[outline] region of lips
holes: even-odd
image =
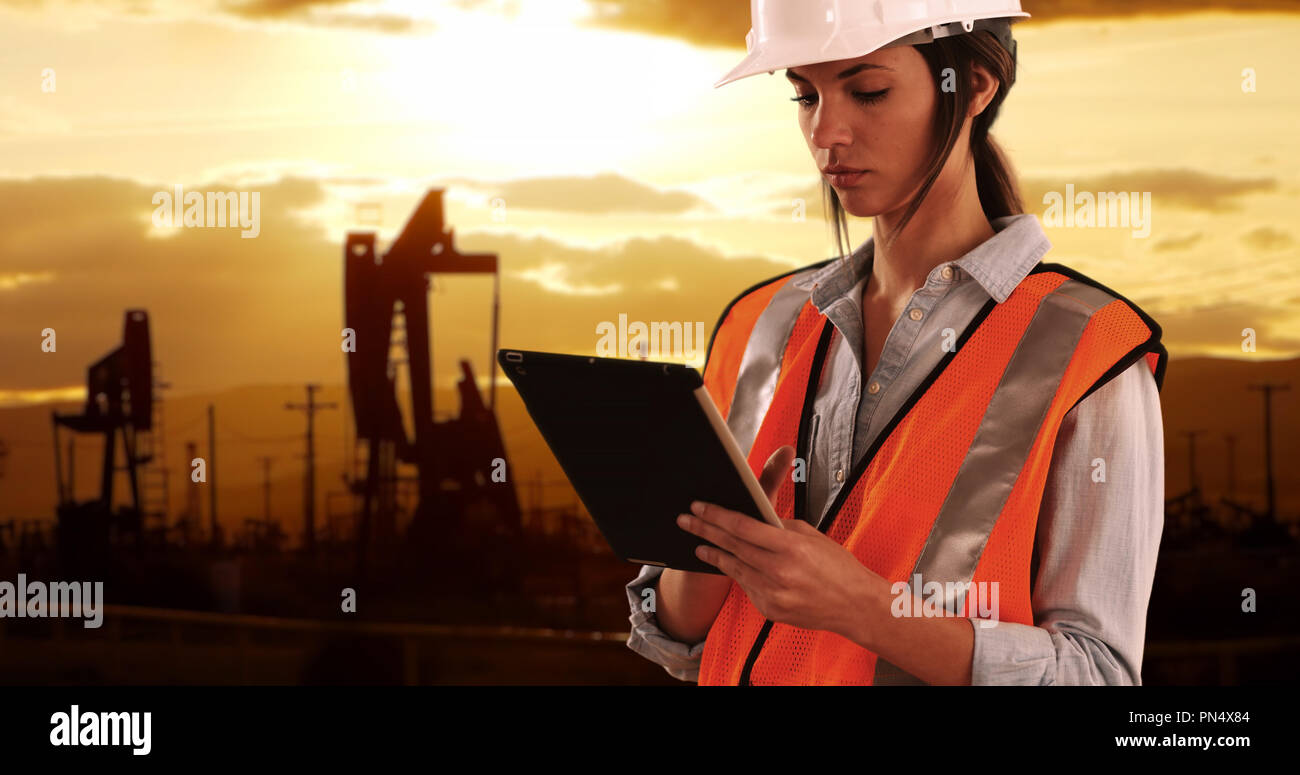
[[[829,167],[824,173],[832,186],[839,188],[849,187],[855,185],[861,181],[869,171],[867,170],[852,170],[851,168],[839,167]]]

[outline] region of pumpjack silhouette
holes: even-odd
[[[354,346],[346,353],[349,394],[356,427],[358,469],[347,484],[361,499],[357,522],[358,565],[364,568],[368,557],[378,557],[403,537],[406,550],[429,552],[429,558],[461,578],[469,571],[500,590],[511,585],[514,566],[507,547],[514,546],[520,530],[520,509],[495,412],[495,373],[489,381],[490,402],[485,405],[469,360],[460,359],[459,414],[451,419],[435,420],[429,294],[433,274],[490,274],[494,280],[489,368],[495,371],[499,306],[499,276],[497,255],[462,253],[455,247],[454,230],[445,227],[443,189],[430,189],[388,251],[378,251],[375,232],[349,232],[344,251],[345,324],[354,336]],[[411,477],[399,478],[398,463],[414,465],[419,498],[402,536],[399,532],[398,485]],[[407,432],[399,392],[409,395],[411,433]],[[405,365],[406,385],[398,377]]]
[[[153,425],[153,367],[148,313],[135,308],[126,312],[122,344],[88,367],[86,404],[79,414],[52,413],[57,493],[57,529],[63,567],[105,576],[108,567],[110,547],[134,540],[138,547],[144,529],[141,496],[141,470],[153,457],[148,437]],[[60,428],[77,433],[102,435],[104,443],[101,465],[100,490],[97,497],[81,501],[75,499],[73,445],[69,445],[66,473],[60,454]],[[129,502],[114,508],[114,479],[118,470],[127,472],[130,490]],[[117,442],[120,437],[123,452],[121,468],[117,463]]]

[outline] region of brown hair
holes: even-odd
[[[970,139],[979,198],[986,217],[990,220],[1024,212],[1013,172],[1001,149],[989,132],[1016,77],[1016,60],[991,32],[979,30],[972,33],[939,38],[930,43],[914,46],[927,62],[936,86],[942,84],[944,71],[950,68],[955,75],[955,92],[940,89],[933,129],[937,142],[933,145],[923,184],[908,206],[891,240],[896,239],[910,221],[935,182],[958,139],[972,95],[969,80],[973,63],[982,64],[999,82],[997,91],[985,109],[972,120]],[[822,187],[827,219],[832,225],[836,246],[841,249],[841,259],[853,251],[848,238],[847,213],[831,185],[823,178]]]

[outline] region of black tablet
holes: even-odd
[[[694,549],[706,541],[676,525],[677,515],[689,512],[692,499],[711,502],[781,527],[780,521],[697,372],[691,366],[661,362],[503,349],[497,352],[498,362],[517,390],[533,421],[613,551],[628,562],[719,574],[719,569],[695,557]]]

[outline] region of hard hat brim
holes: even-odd
[[[735,67],[714,84],[714,88],[757,74],[801,66],[861,57],[899,43],[910,35],[935,26],[963,21],[961,16],[946,20],[928,21],[923,24],[874,29],[869,34],[856,36],[846,33],[822,44],[809,45],[808,41],[787,42],[783,45],[772,41],[757,44]],[[1031,17],[1023,11],[997,17],[1006,19]],[[816,53],[808,53],[815,48]]]

